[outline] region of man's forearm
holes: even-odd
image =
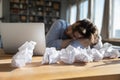
[[[62,43],[61,48],[65,48],[70,44],[73,39],[66,39],[68,40],[63,40]]]

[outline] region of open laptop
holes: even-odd
[[[44,23],[0,23],[0,32],[3,44],[3,48],[6,54],[7,53],[15,53],[17,52],[19,47],[25,43],[27,41],[33,41],[37,43],[34,50],[34,55],[43,55],[45,50],[45,32]]]

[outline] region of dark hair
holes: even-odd
[[[73,28],[73,32],[78,31],[82,36],[83,34],[84,38],[89,38],[90,40],[92,33],[93,35],[96,31],[97,30],[96,25],[95,25],[88,19],[82,19],[84,20],[80,20],[75,23],[77,24],[72,26],[75,26]]]

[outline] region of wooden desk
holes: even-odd
[[[71,80],[75,79],[76,80],[120,80],[120,59],[115,59],[103,60],[99,62],[92,62],[87,64],[79,63],[75,63],[71,65],[60,64],[46,65],[41,65],[41,61],[42,57],[38,56],[34,56],[31,64],[27,64],[25,67],[19,68],[15,68],[11,67],[11,60],[12,56],[7,55],[4,55],[0,56],[0,80],[47,80],[51,79],[51,80],[55,79],[54,80],[58,79],[61,80],[63,79],[68,80],[72,79]]]

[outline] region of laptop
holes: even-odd
[[[6,53],[10,53],[10,54],[18,52],[18,48],[22,45],[27,41],[33,41],[37,43],[33,52],[35,56],[36,55],[43,55],[45,50],[45,46],[46,48],[45,43],[46,45],[45,40],[45,32],[44,23],[0,23],[0,31],[3,47],[3,48],[5,52]]]

